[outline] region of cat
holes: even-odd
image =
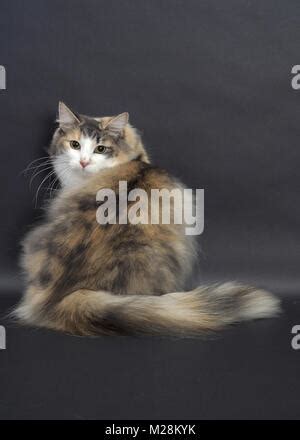
[[[21,323],[48,328],[76,335],[151,335],[196,336],[220,329],[229,324],[245,320],[275,316],[280,310],[280,301],[270,293],[259,289],[230,282],[218,285],[201,286],[189,291],[184,291],[185,282],[190,277],[194,262],[197,257],[195,237],[185,235],[182,225],[172,224],[98,224],[95,215],[97,207],[96,195],[99,188],[109,188],[117,192],[119,181],[126,181],[129,188],[141,188],[148,192],[153,188],[182,189],[183,184],[163,170],[152,165],[138,132],[128,121],[128,113],[123,113],[113,117],[90,117],[75,113],[61,101],[58,112],[58,124],[49,148],[49,155],[61,186],[47,208],[44,221],[25,236],[21,264],[27,280],[26,292],[14,313]]]

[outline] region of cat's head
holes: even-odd
[[[106,168],[110,168],[134,159],[138,157],[147,162],[148,158],[140,138],[137,132],[128,122],[128,113],[124,113],[111,117],[90,117],[75,113],[71,110],[62,102],[59,102],[58,121],[59,126],[55,132],[49,149],[49,153],[52,158],[56,173],[63,186],[71,186],[77,183],[83,183],[86,178],[101,171]]]

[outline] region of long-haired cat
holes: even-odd
[[[47,208],[44,221],[27,235],[23,244],[22,264],[27,280],[27,288],[23,298],[15,312],[21,322],[62,331],[77,335],[148,334],[181,335],[195,335],[222,328],[226,325],[239,321],[276,315],[279,310],[279,300],[269,293],[252,287],[231,283],[209,286],[200,286],[191,291],[183,291],[185,282],[190,275],[196,255],[193,237],[185,235],[183,226],[175,224],[114,224],[100,225],[96,220],[96,194],[100,188],[109,188],[118,193],[119,180],[126,181],[130,189],[142,187],[148,194],[152,188],[165,189],[183,188],[181,183],[164,171],[151,165],[138,132],[128,123],[128,113],[123,113],[114,117],[91,117],[75,114],[62,101],[59,105],[58,127],[55,132],[49,150],[50,157],[62,187]]]

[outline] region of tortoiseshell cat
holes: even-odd
[[[48,151],[62,187],[49,205],[43,223],[32,230],[25,239],[22,265],[27,277],[27,290],[15,312],[21,322],[79,335],[144,334],[183,335],[197,335],[207,331],[220,329],[228,324],[249,319],[273,316],[279,311],[279,300],[269,293],[255,288],[231,283],[200,287],[188,292],[183,291],[185,281],[190,274],[196,256],[194,238],[185,234],[182,225],[168,224],[127,224],[99,225],[96,220],[96,193],[101,188],[111,188],[117,192],[119,181],[127,181],[130,188],[142,188],[148,193],[152,188],[163,189],[183,188],[182,184],[162,170],[152,166],[137,131],[128,122],[128,114],[124,113],[115,117],[94,118],[75,114],[64,104],[60,102],[58,124]]]

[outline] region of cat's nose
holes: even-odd
[[[84,168],[91,162],[88,160],[80,160],[80,164],[82,168]]]

